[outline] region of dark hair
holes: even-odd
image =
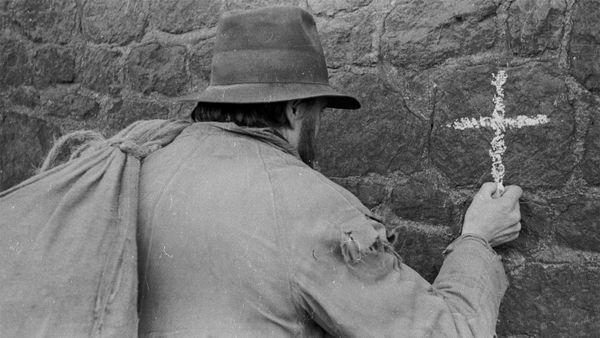
[[[217,122],[233,122],[240,126],[264,128],[266,127],[270,128],[289,127],[290,123],[287,118],[285,112],[287,101],[279,102],[243,104],[199,102],[191,114],[193,121],[200,122],[206,122],[210,121]]]

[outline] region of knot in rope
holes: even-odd
[[[108,140],[109,146],[115,147],[119,149],[123,152],[131,155],[138,159],[141,159],[147,156],[161,147],[160,143],[154,142],[149,142],[142,144],[138,144],[131,139],[123,138],[117,138]]]
[[[144,120],[137,121],[121,131],[115,136],[107,140],[99,133],[94,131],[77,131],[66,135],[60,138],[51,149],[42,166],[38,172],[43,172],[62,164],[77,159],[85,154],[97,151],[102,151],[113,147],[140,160],[173,141],[191,122],[179,120],[170,121],[162,120]]]

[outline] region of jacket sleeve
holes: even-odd
[[[326,224],[316,225],[297,239],[293,261],[292,294],[297,305],[306,315],[333,336],[354,337],[494,337],[500,301],[507,287],[507,282],[503,267],[498,257],[485,240],[472,236],[462,236],[451,244],[445,252],[446,258],[438,276],[432,286],[410,267],[400,263],[385,237],[385,228],[375,220],[363,215],[342,221],[339,225]]]

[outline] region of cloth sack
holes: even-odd
[[[58,141],[43,166],[41,173],[10,189],[0,193],[0,337],[137,337],[137,261],[136,230],[140,160],[155,150],[170,143],[190,122],[180,121],[150,120],[135,122],[107,141],[97,133],[81,132],[69,135]],[[78,139],[85,140],[67,162],[52,168],[56,160],[63,155],[63,145]]]

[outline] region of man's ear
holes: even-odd
[[[292,100],[287,102],[285,110],[286,116],[290,124],[290,129],[295,130],[301,126],[301,113],[299,110],[299,106],[301,102],[301,100]]]

